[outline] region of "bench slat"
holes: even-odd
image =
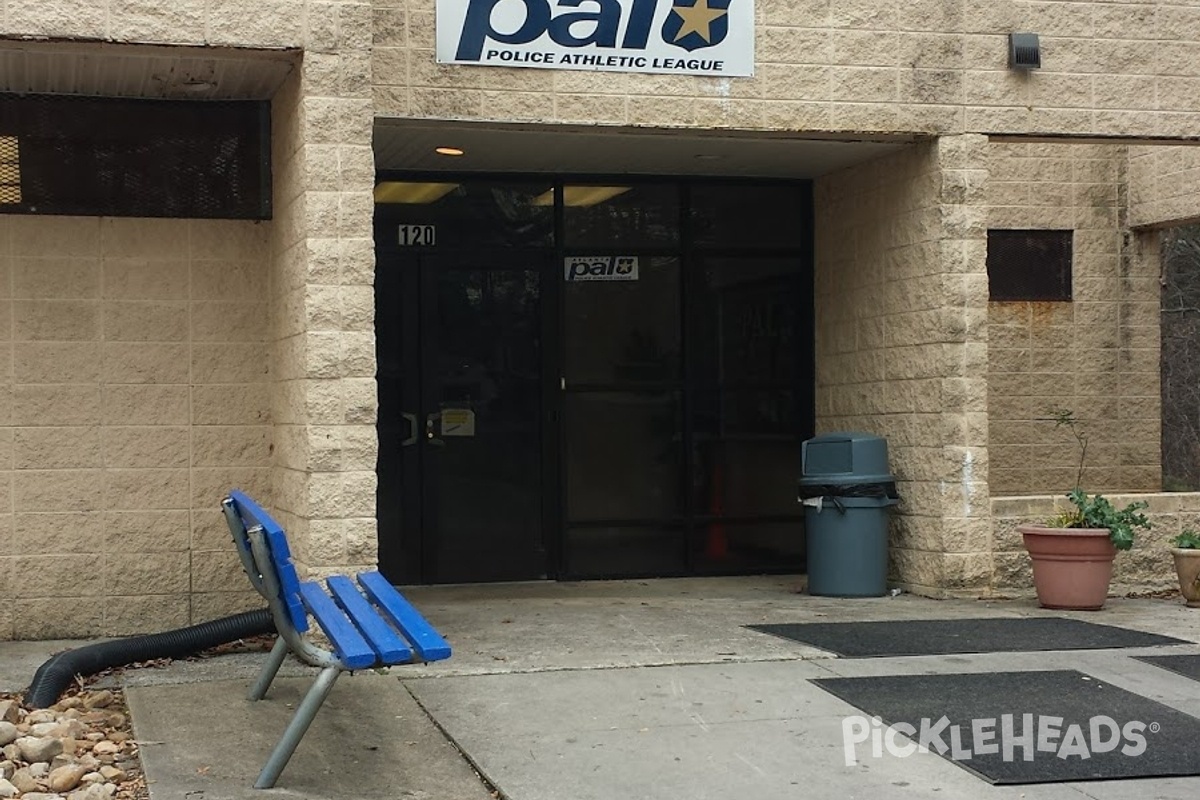
[[[282,594],[281,600],[286,608],[293,627],[300,633],[306,632],[309,628],[307,616],[299,597],[300,587],[299,579],[291,560],[291,556],[285,533],[275,520],[253,500],[243,492],[235,489],[230,492],[230,498],[234,503],[235,509],[247,528],[257,525],[262,527],[274,563]]]
[[[419,655],[426,661],[435,661],[450,657],[451,653],[450,645],[414,607],[378,572],[358,573],[358,581],[371,599],[397,628],[411,641]]]
[[[401,636],[380,615],[362,595],[347,576],[331,576],[326,581],[333,598],[365,636],[368,641],[384,663],[391,664],[405,663],[412,660],[413,652]]]
[[[318,583],[311,582],[300,583],[300,593],[306,606],[331,641],[339,658],[350,669],[360,669],[372,666],[377,662],[377,655],[361,634]]]
[[[307,626],[307,618],[303,612],[303,607],[299,599],[301,583],[292,561],[290,550],[284,531],[275,524],[264,528],[283,595],[292,620],[298,631],[303,631]],[[296,623],[298,616],[304,620],[305,628],[299,627]]]

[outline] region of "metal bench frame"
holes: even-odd
[[[288,652],[320,671],[293,716],[254,785],[258,790],[273,787],[342,672],[448,658],[451,653],[449,644],[378,572],[358,573],[357,585],[345,576],[332,576],[325,587],[315,582],[300,582],[294,567],[284,531],[273,518],[244,493],[234,489],[222,502],[222,509],[247,576],[258,593],[267,601],[278,635],[270,653],[247,696],[252,702],[264,698]],[[310,613],[335,647],[330,651],[307,640]]]

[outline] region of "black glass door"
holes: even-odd
[[[380,568],[396,583],[721,574],[799,570],[804,562],[803,513],[795,498],[800,442],[814,432],[812,193],[811,184],[609,179],[579,181],[537,176],[517,180],[382,175],[376,193],[379,480],[378,508]]]
[[[393,582],[474,582],[546,578],[543,512],[543,288],[547,257],[509,253],[402,254],[380,258],[376,280],[379,351],[397,356],[379,363],[379,510],[381,567]]]

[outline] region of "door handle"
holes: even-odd
[[[414,414],[402,412],[400,416],[408,423],[410,435],[403,439],[400,444],[403,447],[411,446],[417,442],[419,437],[418,430],[417,416]]]
[[[436,436],[435,427],[436,423],[441,419],[441,412],[434,412],[426,417],[426,443],[433,446],[445,446],[445,441]]]

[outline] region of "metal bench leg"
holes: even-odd
[[[286,657],[288,649],[287,644],[281,636],[277,636],[271,651],[248,695],[249,701],[256,701],[262,699],[268,690],[276,674]]]
[[[273,787],[311,723],[320,707],[330,692],[342,670],[338,667],[328,667],[322,670],[300,704],[280,740],[269,757],[255,785],[255,789],[265,789]]]

